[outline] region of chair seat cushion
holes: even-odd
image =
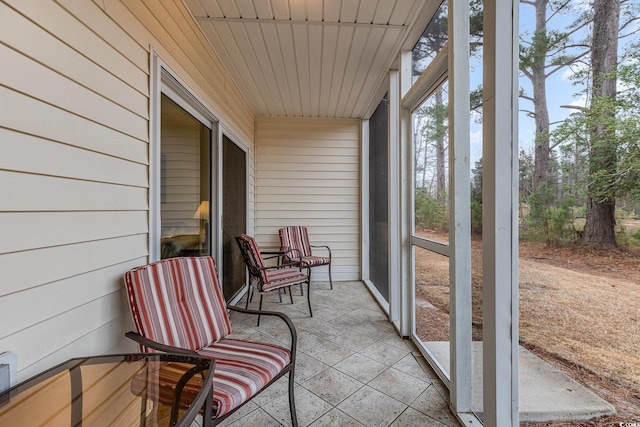
[[[221,417],[249,399],[258,392],[289,364],[291,357],[288,349],[270,344],[231,339],[224,339],[219,342],[200,350],[199,354],[204,357],[215,359],[215,371],[213,381],[214,392],[213,403],[213,413],[215,418]],[[158,375],[147,376],[142,374],[135,378],[132,383],[132,390],[135,394],[140,395],[146,392],[148,398],[169,404],[173,401],[175,386],[178,381],[191,365],[175,363],[160,365]],[[202,379],[197,374],[185,387],[180,401],[183,408],[194,400],[201,387]]]
[[[302,263],[311,267],[321,265],[326,265],[330,263],[330,258],[326,257],[312,256],[304,256],[306,257],[302,257]],[[297,259],[293,261],[295,261],[297,264],[298,260]]]
[[[278,269],[267,270],[267,283],[265,283],[261,291],[266,292],[277,289],[306,282],[309,276],[294,268],[280,268]]]

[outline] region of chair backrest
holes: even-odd
[[[195,258],[172,258],[159,261],[131,270],[124,275],[131,310],[135,325],[139,334],[159,343],[192,350],[197,350],[220,340],[232,332],[232,327],[226,308],[226,304],[219,283],[215,260],[211,257],[199,257]],[[151,349],[140,349],[145,352]]]
[[[259,248],[254,238],[246,234],[240,234],[236,239],[246,265],[249,271],[250,276],[260,282],[259,286],[260,286],[268,282],[268,278],[266,273],[264,261],[260,253]]]
[[[303,257],[312,255],[307,229],[305,226],[288,226],[283,228],[279,229],[279,234],[281,245],[301,252],[298,254],[295,250],[291,255],[294,257],[302,256]]]

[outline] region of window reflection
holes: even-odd
[[[210,220],[210,152],[211,130],[163,94],[161,104],[161,206],[160,210],[161,224],[161,259],[181,256],[201,256],[210,254],[209,234]]]
[[[412,50],[412,84],[419,78],[433,60],[438,52],[444,47],[448,39],[448,15],[447,2],[443,1],[437,11]]]

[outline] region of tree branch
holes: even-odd
[[[553,17],[557,14],[569,4],[571,0],[567,0],[556,9],[546,21],[548,23],[550,22]]]
[[[580,106],[574,105],[560,105],[561,108],[574,109],[581,111],[588,111],[588,109],[589,108]]]
[[[530,96],[524,94],[524,92],[521,92],[519,95],[520,98],[533,102],[534,100],[534,98]]]
[[[590,50],[588,50],[570,60],[558,65],[553,69],[546,74],[545,73],[545,78],[547,78],[561,69],[565,67],[573,64],[577,62],[583,57],[590,53]]]

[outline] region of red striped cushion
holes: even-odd
[[[290,226],[279,229],[279,234],[281,245],[297,250],[292,252],[289,256],[285,256],[285,262],[291,262],[291,257],[296,258],[302,256],[302,257],[311,256],[312,253],[308,236],[307,228],[302,226]]]
[[[250,342],[242,340],[225,339],[208,348],[202,349],[199,353],[203,356],[215,358],[216,364],[214,383],[214,394],[219,396],[216,416],[221,416],[233,409],[262,389],[272,379],[290,362],[290,353],[287,349],[274,345],[263,343]]]
[[[125,274],[125,279],[130,307],[136,328],[141,335],[158,342],[177,347],[196,350],[216,342],[230,334],[232,329],[219,283],[214,259],[209,257],[197,258],[170,258],[131,270]],[[151,349],[141,348],[143,352]]]
[[[254,238],[246,234],[241,234],[240,237],[248,243],[253,256],[257,263],[255,266],[260,269],[260,274],[262,277],[263,282],[267,282],[267,275],[264,269],[265,265],[259,250],[259,248]]]
[[[306,282],[308,278],[307,275],[294,268],[281,268],[267,271],[268,280],[260,290],[265,292],[297,284]]]
[[[328,257],[311,256],[307,256],[302,258],[302,262],[305,264],[312,266],[323,265],[329,264],[330,260]]]
[[[225,339],[207,348],[198,351],[202,356],[215,358],[215,372],[213,381],[214,391],[214,417],[219,417],[234,409],[254,395],[273,379],[290,361],[290,354],[287,349],[270,344],[250,342],[242,340]],[[190,366],[174,363],[159,368],[158,375],[141,375],[134,379],[132,386],[133,392],[139,395],[146,391],[150,398],[158,399],[162,402],[171,402],[173,398],[173,390],[177,382]],[[196,375],[185,387],[181,401],[183,407],[193,401],[201,386],[202,382],[200,377]]]

